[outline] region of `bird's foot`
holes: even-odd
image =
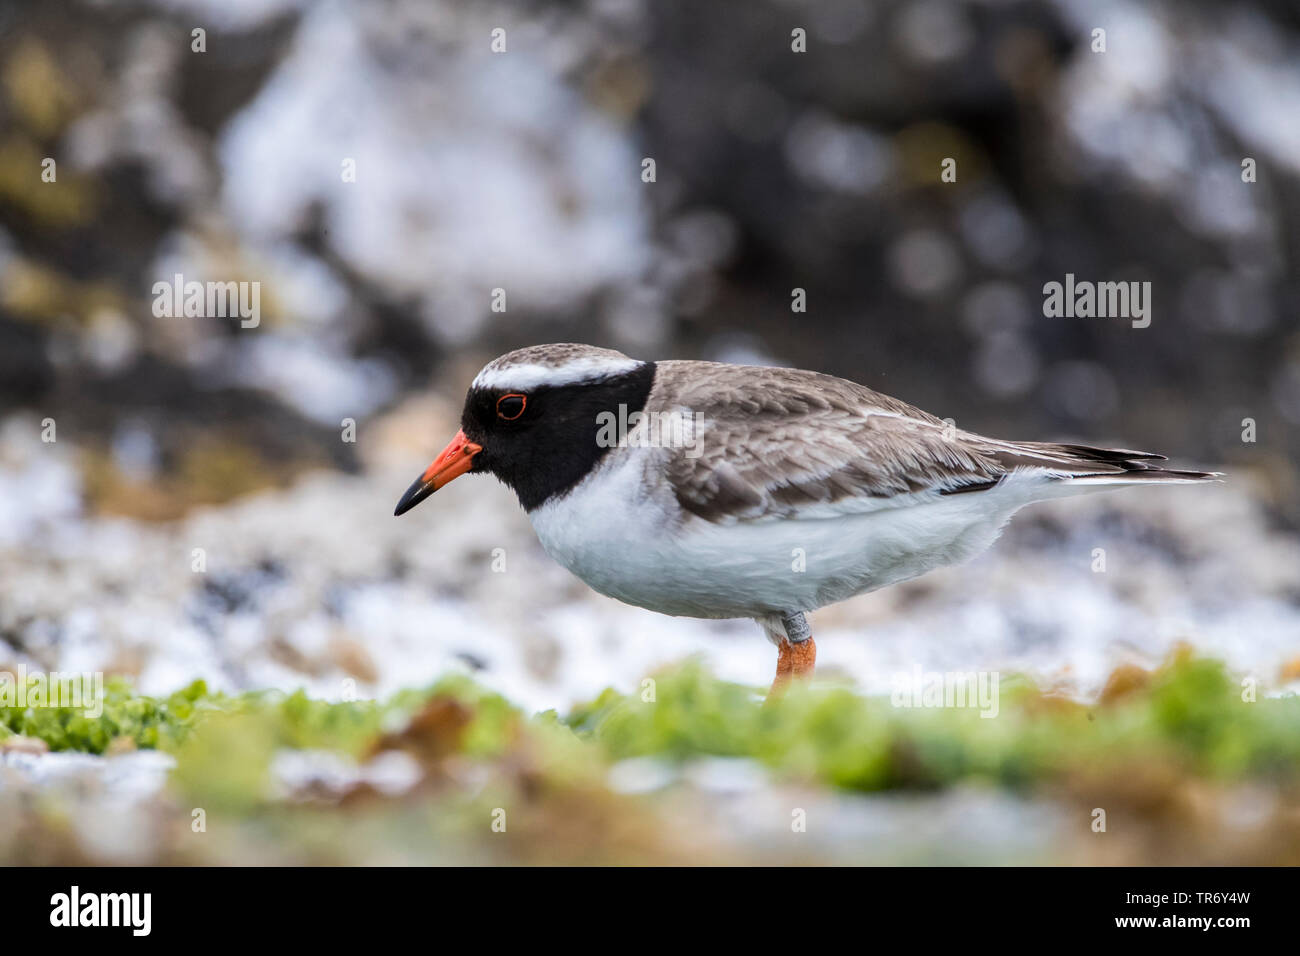
[[[793,643],[788,640],[782,641],[778,647],[778,658],[776,674],[766,701],[771,701],[782,695],[794,679],[804,680],[811,677],[815,667],[816,653],[815,640],[810,636],[801,642]]]

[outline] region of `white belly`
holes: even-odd
[[[1037,497],[1015,480],[986,492],[912,499],[913,504],[884,503],[876,510],[830,518],[713,524],[679,511],[667,488],[649,489],[643,477],[647,450],[627,449],[618,452],[566,496],[535,509],[529,517],[544,548],[556,560],[597,591],[630,604],[673,615],[709,618],[755,617],[810,610],[925,573],[938,567],[967,559],[990,546],[1012,512]]]

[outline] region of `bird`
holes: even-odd
[[[1077,444],[987,438],[853,381],[802,369],[694,361],[640,361],[615,350],[574,343],[532,345],[506,353],[485,365],[468,387],[458,432],[400,499],[394,515],[402,515],[462,474],[490,473],[514,491],[546,553],[596,591],[628,604],[673,616],[754,619],[777,650],[777,667],[768,698],[777,699],[794,679],[812,676],[817,654],[807,615],[819,608],[969,559],[991,546],[1015,511],[1037,501],[1126,486],[1199,483],[1218,479],[1221,473],[1167,469],[1160,454]]]

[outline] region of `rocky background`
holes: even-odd
[[[748,623],[667,620],[595,596],[542,555],[510,494],[486,479],[461,481],[401,522],[390,518],[395,500],[451,433],[467,379],[494,354],[537,341],[582,340],[639,355],[797,365],[850,377],[990,434],[1121,443],[1230,473],[1223,487],[1131,491],[1031,510],[977,563],[823,611],[816,619],[824,676],[876,693],[901,669],[1017,669],[1085,697],[1124,661],[1149,665],[1185,642],[1284,694],[1300,679],[1300,269],[1300,13],[1291,3],[787,0],[520,2],[238,0],[19,0],[0,7],[0,667],[108,671],[160,695],[202,678],[223,691],[306,687],[314,697],[379,696],[463,670],[527,709],[564,708],[612,683],[628,691],[651,667],[698,652],[720,676],[757,685],[770,679],[770,649]],[[1043,316],[1043,285],[1066,277],[1152,282],[1153,322]],[[260,282],[261,320],[155,316],[153,286],[179,272],[188,280]],[[943,159],[956,159],[956,182],[940,181]]]

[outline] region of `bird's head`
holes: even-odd
[[[394,514],[401,515],[463,473],[490,472],[516,492],[522,506],[530,511],[550,498],[568,491],[585,477],[610,447],[599,439],[601,412],[629,414],[643,409],[654,378],[654,363],[639,361],[612,350],[576,344],[550,344],[515,350],[492,361],[481,370],[468,389],[459,431],[400,499]]]

